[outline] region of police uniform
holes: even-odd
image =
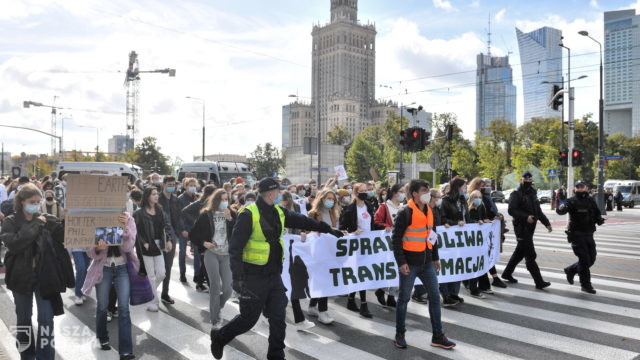
[[[232,272],[234,289],[240,294],[240,314],[219,330],[211,330],[211,351],[215,358],[222,357],[222,348],[237,336],[251,330],[263,312],[269,321],[269,343],[267,359],[284,359],[285,322],[287,301],[286,290],[281,278],[284,246],[282,238],[286,228],[295,228],[307,231],[317,231],[341,236],[341,232],[332,230],[330,225],[287,210],[277,205],[270,205],[260,196],[255,203],[244,208],[238,215],[229,244],[230,264]],[[263,193],[280,188],[278,183],[273,178],[267,178],[260,181],[259,191]]]
[[[556,210],[557,214],[562,215],[569,213],[569,219],[566,232],[574,253],[578,257],[578,261],[564,269],[568,283],[573,284],[573,279],[576,274],[579,275],[582,291],[595,294],[591,281],[589,268],[595,263],[597,253],[596,246],[593,235],[596,230],[596,224],[601,225],[605,222],[594,199],[586,192],[575,192],[575,195],[567,200],[565,204],[560,205]],[[587,186],[583,181],[578,181],[575,186]]]

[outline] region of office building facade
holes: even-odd
[[[517,126],[516,115],[516,88],[513,84],[512,68],[509,63],[509,57],[496,57],[486,54],[477,54],[476,91],[476,131],[484,131],[489,125],[492,120],[499,119],[503,119]]]

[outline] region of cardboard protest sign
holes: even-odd
[[[78,248],[96,246],[98,239],[103,239],[110,245],[121,245],[123,230],[122,225],[118,220],[119,212],[112,213],[86,213],[68,214],[65,218],[65,247],[70,248]],[[107,238],[107,228],[111,235]],[[117,239],[111,234],[118,234]]]
[[[126,177],[116,176],[71,175],[67,176],[67,188],[66,201],[67,213],[65,217],[65,248],[78,248],[95,246],[100,239],[104,240],[110,246],[117,246],[122,244],[122,238],[124,230],[118,218],[125,206],[128,187],[128,181]]]
[[[343,180],[347,180],[348,178],[348,174],[347,176],[346,170],[343,165],[339,165],[334,167],[335,173],[338,176],[338,180],[342,181]]]

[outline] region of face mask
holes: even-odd
[[[275,205],[279,204],[282,200],[282,194],[280,193],[278,193],[278,195],[276,199],[274,201],[274,205]]]
[[[46,200],[48,202],[52,202],[53,201],[53,197],[47,197]]]
[[[490,195],[492,188],[490,187],[484,187],[483,190],[484,194],[489,195]]]
[[[302,190],[297,192],[298,196],[303,197],[305,196],[306,192],[307,191]]]
[[[158,181],[153,181],[153,183],[155,186],[159,186],[162,185],[162,181],[156,180]]]
[[[333,208],[334,204],[334,202],[332,201],[324,201],[323,204],[327,209],[329,209]]]
[[[369,198],[373,198],[375,196],[375,192],[373,191],[368,191],[367,194]]]
[[[425,193],[420,196],[420,199],[423,204],[428,204],[430,201],[431,197],[430,193]]]
[[[523,182],[522,185],[523,189],[527,190],[531,188],[532,186],[532,182]]]
[[[480,206],[482,203],[482,199],[477,198],[473,200],[473,205],[476,207]]]
[[[381,195],[381,197],[382,201],[386,201],[387,196],[385,195],[387,194],[385,194]]]
[[[187,188],[187,192],[192,193],[190,194],[195,194],[197,191],[197,187],[195,186],[190,186],[188,187]]]
[[[37,213],[40,209],[40,205],[38,204],[26,204],[24,205],[24,209],[27,213],[32,214],[33,214]]]
[[[228,201],[223,201],[225,202],[221,202],[219,206],[220,210],[224,210],[227,209],[228,205]]]
[[[237,201],[238,199],[238,195],[233,194],[235,195],[232,196],[233,201]]]
[[[311,190],[311,196],[316,196],[317,194],[317,190]]]
[[[342,200],[343,204],[345,205],[349,205],[350,203],[350,199],[348,197],[344,197]]]
[[[352,189],[347,189],[349,195],[352,195]]]
[[[465,196],[467,192],[466,188],[463,188],[460,192],[460,194],[464,196],[464,194]]]
[[[442,205],[442,198],[438,199],[436,201],[436,206],[439,207]]]
[[[363,201],[367,199],[368,198],[368,194],[366,193],[358,193],[357,197],[359,197],[357,198]]]
[[[255,203],[254,201],[246,201],[245,204],[245,206],[247,206],[251,205]]]
[[[171,193],[175,192],[176,188],[175,186],[168,186],[164,189],[166,189],[166,192]]]
[[[398,201],[400,202],[404,201],[406,197],[404,193],[398,193],[397,196]]]
[[[587,191],[576,191],[576,196],[581,198],[585,198],[589,195]]]

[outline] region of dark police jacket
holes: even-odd
[[[537,198],[537,191],[532,187],[526,191],[521,184],[516,190],[511,193],[509,200],[508,213],[512,216],[514,228],[517,236],[520,234],[528,234],[532,235],[536,228],[537,220],[541,221],[545,227],[550,226],[550,222],[546,216],[541,210],[539,201]],[[537,219],[532,224],[528,223],[527,219],[529,216],[533,216]]]
[[[232,274],[234,280],[241,280],[250,275],[269,275],[282,273],[282,267],[283,251],[279,241],[282,231],[280,220],[278,213],[274,206],[269,205],[259,196],[256,202],[260,213],[260,223],[263,232],[270,246],[270,251],[267,264],[263,265],[252,264],[243,262],[243,251],[247,243],[252,232],[252,215],[250,210],[243,210],[237,217],[229,244],[230,263]],[[321,221],[317,221],[303,215],[295,213],[281,207],[285,217],[285,227],[327,233],[332,230],[330,225]]]
[[[577,192],[575,195],[568,199],[564,205],[559,206],[556,210],[556,214],[563,215],[569,212],[569,221],[567,225],[567,232],[570,233],[576,232],[581,233],[592,233],[596,231],[596,224],[601,225],[604,221],[594,199],[587,193],[582,193],[586,195],[579,196]]]

